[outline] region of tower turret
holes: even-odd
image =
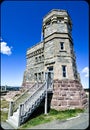
[[[54,33],[57,33],[55,32],[60,33],[66,33],[71,34],[72,28],[72,23],[69,15],[67,11],[63,10],[54,10],[56,9],[52,10],[43,18],[43,34],[44,38],[46,38]]]
[[[79,78],[76,65],[76,59],[73,46],[72,31],[72,22],[70,17],[67,11],[65,10],[54,10],[56,9],[52,10],[43,18],[43,31],[44,47],[44,51],[45,61],[46,69],[45,67],[46,71],[48,66],[50,62],[56,63],[52,66],[55,66],[53,70],[54,72],[54,78],[65,79],[65,78],[72,79],[78,79],[79,81]],[[63,70],[65,73],[65,75],[63,75]],[[58,71],[58,75],[57,73]]]

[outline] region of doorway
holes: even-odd
[[[53,90],[53,74],[54,76],[53,71],[53,66],[49,67],[47,67],[47,70],[49,71],[45,72],[45,76],[47,81],[47,86],[48,90]]]

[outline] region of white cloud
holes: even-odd
[[[89,77],[89,69],[90,68],[86,67],[82,69],[84,70],[80,71],[85,74],[85,77]]]
[[[0,52],[3,54],[10,55],[12,53],[11,50],[12,47],[7,46],[7,43],[5,42],[0,41],[2,42],[0,44],[1,44],[1,48]]]

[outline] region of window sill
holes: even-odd
[[[40,61],[38,63],[37,61],[34,65],[40,64],[45,62],[44,61]]]
[[[68,52],[65,50],[61,50],[58,52]]]

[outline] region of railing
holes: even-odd
[[[34,105],[36,101],[34,100],[35,101],[31,103],[31,102],[34,98],[36,95],[38,98],[36,100],[39,98],[40,98],[40,97],[45,91],[46,83],[46,81],[44,84],[35,91],[34,91],[30,97],[22,104],[21,115],[21,116],[25,115],[25,113],[29,111],[29,110],[32,106],[33,105]],[[38,92],[43,91],[40,93]],[[38,95],[39,96],[37,96],[37,95]],[[40,95],[40,94],[41,94],[41,95]]]
[[[31,114],[39,105],[45,96],[46,94],[47,96],[47,92],[50,87],[51,86],[47,84],[47,81],[46,81],[42,84],[43,83],[39,84],[41,83],[34,84],[31,88],[27,90],[19,97],[15,101],[10,103],[8,118],[8,120],[10,116],[16,116],[13,114],[16,110],[16,113],[15,113],[17,116],[17,124],[18,122],[17,126],[19,126],[27,120],[27,119]],[[28,96],[28,91],[29,92],[32,92],[30,93],[29,94]],[[27,95],[27,99],[26,97]]]
[[[29,96],[30,96],[28,92],[34,88],[34,86],[35,88],[37,84],[35,83],[32,87],[27,90],[14,101],[13,106],[13,112],[16,111],[19,106],[19,104],[25,101],[28,97]]]

